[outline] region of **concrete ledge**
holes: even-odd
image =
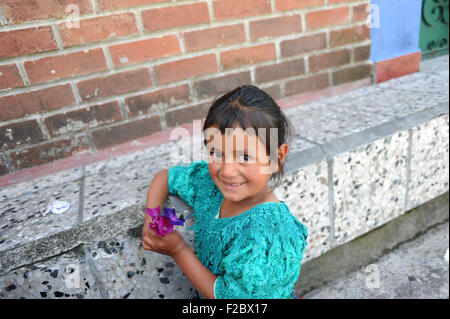
[[[393,220],[353,240],[335,248],[316,258],[309,261],[302,265],[300,278],[295,285],[296,295],[302,296],[310,291],[356,270],[361,267],[372,263],[380,257],[400,244],[410,240],[414,238],[432,227],[449,219],[449,194],[448,192],[418,207],[407,212]]]
[[[354,133],[325,144],[322,147],[327,156],[332,157],[361,146],[369,144],[375,141],[392,135],[398,132],[405,131],[409,129],[432,120],[437,117],[449,113],[449,102],[444,102],[414,113],[408,115],[403,117],[399,117],[387,122],[367,129],[363,131]],[[319,156],[315,156],[316,160],[320,160]],[[305,161],[304,165],[308,165],[310,163]]]
[[[85,222],[77,225],[72,228],[9,250],[0,251],[0,275],[8,272],[16,268],[35,263],[71,250],[83,244],[89,244],[97,240],[111,237],[118,233],[125,232],[142,222],[144,217],[144,206],[131,206],[119,212],[109,215],[96,217]]]

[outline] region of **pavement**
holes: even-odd
[[[401,244],[396,248],[384,255],[375,262],[365,265],[356,271],[341,277],[327,284],[304,295],[304,299],[449,299],[449,264],[444,257],[449,248],[449,224],[448,219],[446,222],[436,225],[417,237],[407,242]]]

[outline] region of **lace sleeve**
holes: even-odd
[[[169,194],[177,195],[193,208],[198,190],[199,185],[203,175],[205,174],[205,169],[209,175],[207,163],[202,161],[203,162],[193,162],[188,166],[174,166],[169,168],[168,175],[168,182]]]
[[[229,253],[222,261],[226,273],[217,277],[215,284],[215,295],[217,299],[246,299],[255,298],[262,299],[275,298],[279,299],[290,298],[292,289],[300,274],[301,262],[306,244],[307,230],[305,226],[299,223],[287,223],[269,222],[251,227],[237,238],[229,249]]]

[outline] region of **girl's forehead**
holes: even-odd
[[[226,134],[222,134],[219,129],[214,127],[212,128],[208,128],[205,133],[205,138],[208,147],[212,147],[220,149],[224,148],[228,149],[233,148],[237,151],[247,149],[247,150],[254,149],[256,150],[258,144],[263,145],[252,129],[248,129],[244,130],[240,127],[232,128],[226,128],[225,133]]]

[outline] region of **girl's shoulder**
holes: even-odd
[[[202,160],[203,161],[197,161],[193,162],[174,165],[169,168],[169,179],[175,179],[184,180],[189,183],[189,180],[196,181],[200,179],[207,178],[209,175],[208,163]]]
[[[274,234],[284,238],[292,236],[296,237],[301,236],[305,241],[308,234],[307,227],[303,224],[293,215],[285,202],[281,201],[280,203],[271,202],[258,205],[255,213],[251,215],[248,222],[261,232],[268,233],[271,238]]]

